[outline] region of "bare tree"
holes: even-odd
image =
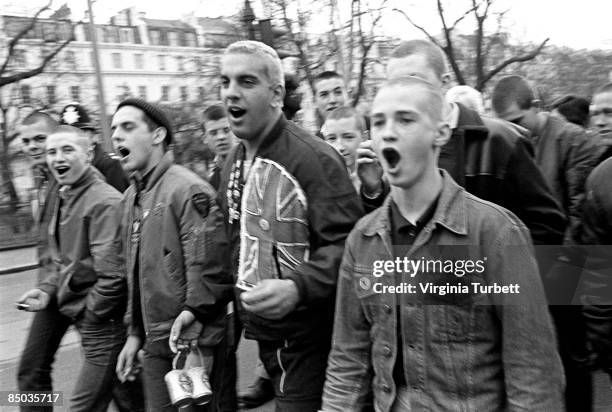
[[[492,7],[496,0],[471,0],[468,8],[453,21],[449,17],[442,0],[436,0],[436,9],[442,28],[440,37],[433,34],[424,27],[413,20],[406,11],[395,8],[394,10],[403,15],[410,24],[422,32],[434,43],[443,49],[459,84],[467,84],[465,67],[461,67],[458,55],[459,53],[458,47],[455,43],[457,26],[468,16],[473,16],[475,23],[474,34],[472,38],[473,64],[475,72],[475,82],[474,87],[482,92],[488,81],[507,67],[515,63],[524,62],[534,59],[542,50],[549,39],[545,39],[537,46],[527,52],[509,56],[490,66],[489,58],[491,50],[495,43],[501,31],[502,21],[507,11],[493,12]],[[497,22],[497,32],[491,36],[486,36],[485,25],[494,18]]]
[[[2,116],[2,122],[0,156],[0,172],[5,186],[4,190],[10,198],[10,207],[13,211],[17,209],[19,201],[13,182],[12,172],[10,166],[9,146],[15,136],[11,136],[8,115],[10,108],[14,105],[15,99],[9,98],[3,98],[2,93],[3,89],[24,80],[41,74],[50,61],[74,39],[74,29],[78,23],[70,23],[70,32],[66,39],[44,50],[40,63],[36,67],[29,69],[18,68],[13,70],[10,63],[15,60],[16,48],[36,26],[42,14],[50,9],[52,2],[51,0],[41,8],[30,19],[26,19],[25,25],[21,28],[9,39],[4,60],[0,66],[0,112]]]

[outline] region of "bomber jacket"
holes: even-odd
[[[458,128],[454,129],[450,141],[440,150],[439,167],[447,171],[455,181],[473,195],[501,206],[511,211],[519,217],[529,229],[534,243],[545,245],[561,245],[566,227],[566,219],[560,205],[533,158],[533,149],[530,144],[513,125],[502,120],[480,115],[458,103],[459,110]],[[361,197],[371,210],[381,205],[387,190],[384,194],[373,200]]]
[[[587,180],[586,187],[586,199],[584,205],[584,218],[580,233],[580,242],[585,245],[586,257],[585,268],[581,278],[582,283],[580,291],[587,328],[587,341],[595,359],[596,366],[605,369],[612,375],[612,259],[610,252],[612,245],[612,159],[608,159],[593,170]]]
[[[460,262],[472,261],[477,267],[479,259],[484,270],[465,273],[428,270],[407,273],[401,266],[387,268],[385,274],[376,273],[377,261],[388,263],[397,261],[391,240],[390,195],[381,207],[360,220],[348,237],[339,275],[332,347],[329,357],[322,407],[324,411],[360,411],[372,390],[376,412],[390,411],[396,395],[393,373],[398,351],[402,350],[405,379],[410,394],[411,410],[420,411],[456,410],[467,411],[563,411],[564,377],[553,328],[527,229],[512,213],[496,205],[472,196],[454,182],[443,169],[443,185],[434,214],[419,233],[404,257],[416,261],[438,260]],[[471,281],[486,285],[519,285],[520,293],[498,295],[473,291]],[[467,286],[469,291],[462,293],[425,293],[420,288],[420,284]],[[401,285],[407,281],[416,286],[416,293],[383,292],[382,286]],[[398,315],[401,319],[402,347],[398,347]]]
[[[136,174],[131,185],[126,191],[123,200],[122,237],[125,250],[129,297],[126,319],[129,334],[139,335],[150,342],[168,338],[172,324],[182,310],[190,310],[205,327],[200,344],[214,345],[220,340],[223,328],[224,308],[233,296],[232,280],[227,271],[227,244],[221,215],[214,191],[209,184],[184,167],[174,164],[172,151],[168,151],[143,184]],[[135,298],[135,280],[137,284],[140,299]],[[142,320],[136,318],[135,311]]]
[[[116,231],[119,226],[119,208],[121,194],[105,182],[96,168],[89,167],[81,178],[73,186],[64,186],[53,204],[46,203],[45,210],[51,210],[47,224],[49,232],[46,238],[50,259],[46,265],[47,276],[38,287],[56,298],[60,312],[74,320],[78,319],[86,309],[102,320],[124,315],[127,290],[123,262],[120,256],[119,246],[115,240]]]
[[[597,146],[598,140],[588,136],[586,131],[580,127],[550,114],[542,113],[546,120],[540,131],[540,135],[534,137],[535,159],[541,170],[544,177],[554,193],[569,221],[569,226],[565,237],[567,242],[571,243],[570,235],[574,235],[582,219],[582,204],[584,200],[584,185],[589,174],[595,166],[601,155],[600,150]]]
[[[261,143],[249,172],[242,196],[241,219],[227,225],[231,249],[232,273],[238,277],[241,248],[249,247],[253,254],[244,249],[242,263],[267,276],[293,280],[297,287],[300,299],[298,308],[280,320],[268,320],[238,308],[248,339],[275,341],[300,337],[317,337],[328,339],[331,334],[334,300],[338,270],[346,236],[363,213],[361,203],[349,178],[345,164],[333,147],[311,135],[281,115],[274,127]],[[223,212],[228,223],[229,217],[227,190],[233,165],[243,148],[240,144],[234,148],[224,166],[219,190]],[[261,252],[257,253],[253,246],[259,241]],[[248,238],[257,238],[256,243],[247,243]],[[273,253],[266,253],[264,247],[271,247]],[[273,231],[271,241],[265,237]],[[257,235],[257,227],[261,227],[263,231]],[[249,258],[257,254],[259,259]],[[245,230],[246,225],[253,229]]]

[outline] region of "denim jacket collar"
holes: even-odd
[[[430,230],[437,224],[459,235],[467,235],[467,218],[465,196],[465,192],[450,176],[445,170],[439,169],[442,176],[442,188],[437,207],[431,220],[424,226]],[[391,195],[388,195],[383,204],[375,213],[372,219],[365,225],[363,233],[367,236],[371,236],[385,232],[390,233],[391,227],[390,212]]]

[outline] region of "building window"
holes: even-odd
[[[158,55],[159,65],[159,70],[161,71],[165,71],[166,69],[166,56],[164,55]]]
[[[193,60],[194,64],[194,69],[196,73],[198,73],[202,71],[202,62],[199,56],[194,56]]]
[[[160,45],[160,32],[157,30],[150,30],[149,33],[150,37],[150,41],[151,45]]]
[[[128,28],[122,28],[119,33],[120,37],[120,42],[123,43],[132,43],[134,42],[132,29]]]
[[[135,68],[140,70],[144,69],[144,58],[143,54],[134,54],[134,64]]]
[[[67,50],[65,56],[65,60],[69,69],[72,70],[76,70],[76,61],[75,52],[71,50]]]
[[[130,97],[130,91],[128,86],[126,85],[119,85],[117,86],[116,87],[117,99],[118,101],[122,101]]]
[[[71,100],[75,102],[80,102],[80,86],[71,86],[70,90]]]
[[[179,72],[183,72],[184,70],[184,60],[182,56],[178,56],[176,57],[177,65],[177,69]]]
[[[196,37],[195,33],[187,33],[186,36],[187,40],[187,44],[185,44],[189,47],[196,47]]]
[[[90,53],[89,51],[90,63],[93,68],[94,66],[95,68],[95,56],[93,51],[91,51]]]
[[[14,50],[14,61],[16,68],[21,69],[26,68],[27,64],[26,54],[25,50]]]
[[[169,96],[170,88],[169,86],[162,86],[161,89],[161,101],[163,101],[165,102],[169,100]]]
[[[198,100],[200,101],[204,101],[205,99],[205,88],[203,86],[199,86],[198,89]]]
[[[54,85],[47,85],[46,88],[47,94],[47,98],[48,104],[54,105],[57,101],[56,96],[56,86]]]
[[[147,98],[147,90],[146,86],[138,86],[138,95],[140,99],[146,100]]]
[[[112,53],[113,68],[117,69],[121,69],[122,67],[122,57],[120,53]]]
[[[31,90],[30,85],[21,85],[21,96],[22,104],[28,105],[31,104]]]
[[[181,86],[180,89],[180,97],[182,102],[186,102],[188,99],[188,91],[187,86]]]
[[[160,40],[159,44],[167,46],[168,44],[168,33],[165,31],[161,31],[160,34]]]
[[[176,32],[172,31],[170,32],[168,32],[168,42],[170,46],[177,46],[179,45],[178,41],[178,37]]]

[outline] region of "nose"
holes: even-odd
[[[397,134],[395,130],[395,126],[393,121],[387,121],[384,127],[381,131],[381,135],[384,142],[393,142],[397,141]]]
[[[229,99],[235,99],[238,97],[238,93],[235,82],[233,81],[228,81],[227,85],[221,87],[221,96],[222,100]]]

